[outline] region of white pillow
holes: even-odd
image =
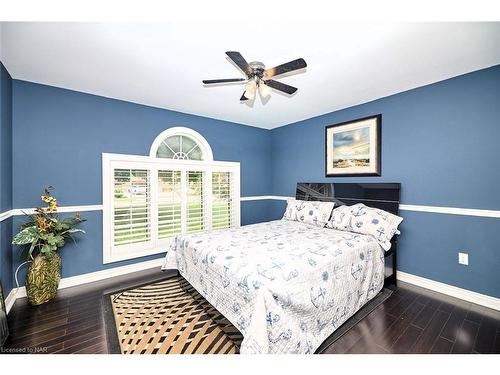
[[[380,209],[369,207],[361,203],[351,206],[341,206],[333,210],[331,219],[327,224],[328,228],[343,230],[363,234],[370,235],[376,239],[384,250],[388,250],[392,247],[390,242],[394,234],[399,234],[398,227],[403,218]]]
[[[329,228],[334,229],[345,231],[350,231],[349,227],[352,215],[351,211],[349,206],[342,205],[336,208],[332,211],[331,217],[326,226]]]
[[[296,221],[321,227],[324,227],[328,221],[332,212],[334,206],[334,202],[307,201],[291,199],[287,201],[287,207],[284,214],[283,219],[286,220]]]
[[[351,206],[351,216],[350,228],[352,232],[371,235],[376,239],[384,250],[389,250],[391,246],[390,242],[395,233],[399,233],[398,229],[397,229],[403,218],[380,209],[369,207],[361,203]]]

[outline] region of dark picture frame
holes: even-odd
[[[327,126],[325,129],[325,177],[331,177],[366,176],[381,176],[381,136],[382,114],[352,120]]]
[[[7,318],[7,312],[5,303],[5,299],[2,286],[0,282],[0,347],[2,347],[5,343],[9,335],[8,323]]]

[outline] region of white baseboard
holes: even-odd
[[[500,311],[500,299],[490,296],[482,294],[443,283],[404,272],[397,271],[397,279],[401,281],[450,296]]]
[[[397,270],[397,279],[401,281],[470,302],[500,311],[500,299],[432,280]],[[58,289],[62,289],[93,282],[144,270],[159,267],[163,264],[163,258],[160,258],[152,260],[113,268],[61,279]],[[5,301],[8,314],[16,299],[26,297],[26,291],[24,286],[19,288],[15,288],[10,292]]]
[[[163,263],[164,258],[160,258],[152,260],[118,267],[65,278],[61,278],[58,289],[63,289],[75,286],[89,283],[106,279],[131,273],[154,268],[160,268]],[[6,303],[7,312],[9,312],[16,299],[26,297],[26,290],[24,286],[23,287],[15,288],[10,292],[7,298]],[[10,307],[7,303],[7,299],[10,303]],[[11,300],[9,300],[10,296]]]
[[[7,313],[7,315],[14,304],[17,298],[17,294],[18,290],[17,288],[13,288],[5,299],[5,305]]]

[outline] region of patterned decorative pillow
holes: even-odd
[[[345,231],[350,231],[350,224],[352,215],[351,210],[349,206],[342,205],[334,209],[331,216],[330,220],[328,221],[326,225],[328,228],[340,230]]]
[[[291,199],[287,201],[287,207],[284,214],[283,219],[286,220],[296,221],[321,227],[324,227],[328,221],[332,212],[334,206],[334,202],[307,201]]]
[[[349,207],[351,214],[350,221],[348,226],[350,231],[353,232],[370,235],[376,239],[384,250],[389,250],[391,246],[390,242],[395,233],[399,233],[398,229],[397,229],[403,218],[380,209],[372,208],[360,203]]]

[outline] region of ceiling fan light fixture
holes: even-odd
[[[272,89],[268,86],[264,83],[266,82],[261,81],[259,84],[259,92],[262,98],[263,99],[267,99],[271,94]]]
[[[250,80],[246,85],[245,94],[244,94],[247,99],[252,100],[256,97],[255,96],[257,88],[257,84],[255,80]]]

